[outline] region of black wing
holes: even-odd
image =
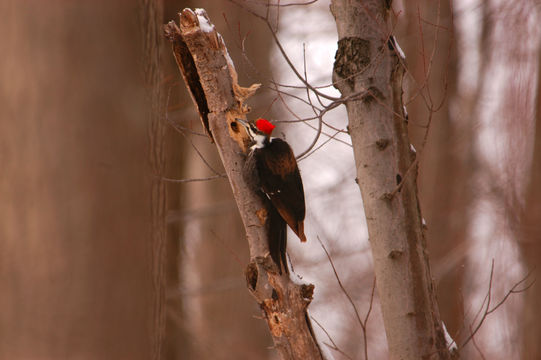
[[[271,201],[282,217],[303,242],[306,240],[304,235],[303,224],[305,213],[305,203],[303,185],[299,170],[293,153],[290,147],[285,141],[275,138],[264,148],[255,150],[257,172],[259,177],[260,184],[263,191]]]

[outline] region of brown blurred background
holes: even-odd
[[[159,175],[175,178],[204,176],[206,169],[184,136],[166,122],[174,122],[189,129],[200,131],[196,116],[169,49],[161,37],[161,23],[178,18],[175,13],[187,6],[205,7],[219,29],[227,29],[224,14],[232,26],[221,33],[230,38],[238,29],[240,9],[223,2],[155,1],[1,1],[1,34],[0,157],[2,168],[0,179],[0,359],[133,359],[228,358],[241,347],[246,349],[239,358],[265,358],[270,342],[263,322],[252,318],[260,313],[244,287],[242,273],[248,255],[239,218],[226,179],[217,180],[211,188],[197,183],[184,185],[159,181]],[[251,60],[262,62],[260,72],[268,68],[269,39],[258,38],[254,19],[242,23],[253,32],[246,45],[259,44]],[[219,172],[219,159],[207,139],[194,137],[194,143]],[[198,297],[199,311],[190,313],[192,333],[188,336],[182,298]],[[156,234],[157,218],[162,199],[167,201],[167,233]],[[207,242],[189,245],[192,252],[186,256],[185,231],[198,232]],[[193,287],[179,291],[181,273],[189,266]],[[255,71],[239,63],[242,82]],[[240,58],[240,46],[230,46],[231,54]],[[191,259],[183,268],[178,261],[183,257]],[[231,263],[232,252],[242,260]],[[161,154],[155,156],[155,147],[162,147]],[[147,26],[157,24],[154,34]],[[250,334],[248,341],[237,333]],[[157,133],[151,125],[159,123]]]
[[[2,168],[0,179],[0,359],[95,359],[148,358],[149,340],[148,324],[150,281],[147,253],[149,233],[149,180],[145,94],[140,74],[140,42],[136,17],[137,7],[126,2],[1,1],[0,9],[3,19],[0,28],[2,34],[0,68],[1,75],[0,116],[0,161]]]
[[[272,72],[280,80],[286,71],[277,64],[277,55],[264,24],[225,0],[177,1],[76,1],[2,0],[0,6],[0,166],[0,359],[276,359],[269,334],[256,304],[245,289],[243,270],[249,258],[243,231],[227,179],[179,184],[162,179],[205,178],[223,172],[215,149],[204,136],[168,45],[161,35],[161,25],[185,7],[204,7],[228,46],[243,85],[269,81]],[[395,1],[398,40],[407,55],[406,96],[413,146],[422,151],[427,122],[433,121],[421,164],[419,183],[423,213],[428,225],[428,242],[442,317],[455,340],[463,339],[486,291],[490,258],[496,257],[495,294],[501,295],[528,270],[540,267],[540,130],[534,131],[541,103],[534,74],[539,74],[539,46],[532,3],[524,0],[507,6],[491,1],[465,6],[447,1]],[[326,174],[325,166],[340,167],[346,156],[327,147],[300,164],[306,184],[310,236],[320,235],[332,254],[347,289],[366,311],[373,277],[358,195],[351,172],[346,171],[325,186],[312,182]],[[362,345],[359,328],[316,241],[311,249],[289,247],[297,271],[317,284],[312,314],[322,321],[344,352],[361,359]],[[496,313],[477,339],[487,358],[539,359],[539,289],[538,285]],[[281,27],[283,40],[293,39],[299,45],[291,51],[302,56],[301,43],[316,40],[298,29],[300,16],[322,16],[331,21],[327,2],[320,1],[312,14],[300,8],[284,8],[283,12],[299,11],[291,28]],[[254,116],[291,117],[267,87],[251,101]],[[371,356],[385,358],[385,343],[376,303],[368,337]],[[494,130],[504,151],[491,157],[481,136],[488,123]],[[479,236],[480,214],[489,218],[490,232]],[[494,74],[499,74],[506,85],[494,96]],[[463,352],[463,360],[480,358],[471,346]],[[304,140],[288,129],[288,142],[303,144]],[[320,37],[324,27],[322,22],[306,32]],[[476,38],[465,19],[475,13]],[[479,204],[489,202],[493,208],[480,211]],[[254,0],[246,5],[264,12]],[[318,77],[330,79],[331,67]],[[338,117],[327,119],[336,125],[345,120]],[[323,55],[332,61],[334,47]],[[472,64],[470,53],[479,54]]]

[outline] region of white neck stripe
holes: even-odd
[[[266,137],[265,135],[255,134],[254,138],[255,144],[251,146],[252,151],[253,150],[256,149],[260,149],[264,147],[265,146],[264,144]]]

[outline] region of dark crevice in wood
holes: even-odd
[[[180,30],[176,24],[171,21],[165,27],[166,38],[173,43],[173,50],[178,66],[189,89],[192,97],[196,105],[204,128],[211,140],[213,139],[208,120],[209,109],[207,101],[200,79],[194,59],[181,35]]]
[[[257,286],[258,274],[258,270],[256,265],[252,261],[247,267],[245,273],[247,284],[248,286],[251,291],[255,291]]]

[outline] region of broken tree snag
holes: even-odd
[[[221,36],[210,22],[206,13],[203,9],[196,9],[194,13],[191,9],[184,9],[180,14],[180,28],[171,20],[165,27],[165,36],[171,42],[176,61],[191,96],[198,110],[204,128],[209,137],[213,139],[209,124],[208,116],[212,109],[231,112],[229,122],[234,121],[235,116],[244,118],[249,109],[243,102],[253,95],[261,84],[254,84],[247,88],[243,88],[238,85],[238,77]],[[207,95],[219,90],[224,91],[233,91],[235,97],[223,96],[218,98]],[[200,48],[199,54],[195,54],[190,50],[196,47]],[[205,56],[202,58],[194,59],[194,55]],[[232,100],[235,104],[228,102]],[[209,72],[219,72],[214,74]],[[208,103],[213,101],[213,105]]]
[[[249,150],[250,141],[244,127],[237,124],[236,119],[245,119],[250,109],[244,102],[254,94],[260,85],[256,84],[246,88],[239,86],[237,75],[222,38],[203,9],[184,9],[180,14],[180,27],[172,21],[165,25],[165,35],[172,43],[172,48],[180,70],[197,108],[206,131],[214,142],[218,150],[230,183],[245,229],[250,252],[251,261],[245,272],[248,289],[260,306],[266,319],[277,350],[284,360],[324,359],[312,330],[307,308],[312,299],[313,285],[307,284],[296,284],[285,274],[280,275],[278,269],[269,254],[266,220],[268,212],[265,200],[261,195],[260,189],[247,182],[245,162],[246,157],[240,152],[239,147],[246,155]]]
[[[270,273],[266,278],[264,270],[268,271],[270,266],[275,267],[275,265],[269,257],[256,258],[247,268],[245,273],[249,291],[257,300],[262,310],[272,336],[276,350],[281,354],[282,359],[325,359],[315,338],[307,311],[313,297],[314,285],[310,284],[297,284],[291,281],[288,276],[280,276]]]

